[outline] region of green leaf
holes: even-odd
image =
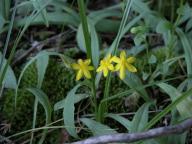
[[[9,65],[5,75],[3,82],[6,89],[7,88],[16,89],[17,87],[17,83],[15,75],[11,67]],[[3,70],[3,69],[5,66],[7,62],[7,60],[3,58],[3,61],[1,70]],[[0,54],[0,62],[1,64],[2,57],[3,57],[1,53]],[[3,71],[0,71],[0,75],[2,72]]]
[[[176,31],[179,36],[180,39],[183,46],[185,59],[187,66],[187,71],[188,75],[192,75],[192,51],[191,46],[188,39],[185,34],[181,29],[177,28]]]
[[[78,103],[79,102],[84,99],[88,98],[90,96],[86,94],[75,94],[74,104]],[[54,105],[54,111],[56,111],[60,109],[63,109],[65,107],[65,103],[66,99],[64,99],[58,102]]]
[[[127,24],[125,25],[124,29],[120,32],[119,37],[120,40],[130,29],[132,27],[138,22],[142,19],[143,15],[144,14],[142,14],[138,16],[132,20]],[[112,53],[115,48],[117,41],[117,37],[113,42],[109,48],[108,53]],[[109,27],[108,25],[107,27]]]
[[[79,22],[76,21],[76,19],[74,19],[74,17],[69,14],[65,13],[55,12],[50,12],[52,13],[48,13],[47,18],[50,24],[55,25],[61,25],[65,24],[65,25],[69,24],[74,26],[78,26]],[[42,19],[41,15],[37,15],[34,19],[34,20],[30,22],[30,25],[40,25],[44,24],[44,20]],[[20,19],[16,21],[15,20],[15,25],[16,27],[23,26],[24,26],[27,21],[30,21],[30,18],[29,17],[25,17],[25,18]]]
[[[51,105],[47,96],[44,92],[37,88],[27,88],[27,90],[33,94],[38,101],[43,107],[45,111],[46,117],[46,124],[44,125],[48,125],[51,121],[51,114],[52,110]],[[44,130],[44,131],[39,143],[43,143],[44,140],[46,136],[47,130]]]
[[[136,88],[140,86],[142,87],[143,85],[141,81],[138,76],[132,73],[129,73],[127,72],[125,79],[122,81],[129,86],[131,88],[138,92],[145,101],[149,102],[150,100],[149,96],[148,96],[147,92],[144,88],[142,89]]]
[[[186,27],[186,31],[190,31],[190,30],[192,27],[192,19],[191,19],[187,22]]]
[[[158,24],[156,28],[156,32],[159,33],[164,34],[162,33],[167,33],[170,29],[171,31],[172,25],[172,24],[166,20],[161,20]]]
[[[134,42],[136,46],[142,45],[140,44],[143,42],[144,42],[146,36],[143,34],[137,34],[134,38]]]
[[[46,2],[43,0],[31,0],[35,9],[37,10],[41,8],[41,6]],[[43,19],[46,26],[47,26],[48,28],[49,24],[47,16],[47,12],[45,8],[41,11],[40,15],[41,14],[42,19]]]
[[[91,20],[92,18],[92,20],[94,24],[98,23],[98,22],[103,20],[104,19],[108,17],[121,17],[122,15],[122,14],[119,10],[120,7],[121,9],[121,4],[119,4],[103,9],[91,12],[88,16]]]
[[[187,20],[192,17],[191,12],[192,14],[192,7],[191,9],[188,3],[186,3],[186,4],[178,8],[177,13],[181,15],[181,17],[178,24],[180,24],[186,21]]]
[[[134,0],[133,3],[133,9],[138,12],[140,12],[138,13],[148,12],[149,14],[150,10],[148,6],[147,3],[144,2],[140,0]]]
[[[176,31],[179,36],[180,39],[184,50],[184,55],[187,67],[187,73],[190,77],[192,74],[192,56],[191,58],[192,52],[192,45],[189,40],[185,34],[181,29],[177,28]],[[192,84],[192,80],[190,78],[188,81],[188,89],[191,88]]]
[[[148,112],[149,106],[152,104],[150,103],[146,103],[142,105],[138,110],[134,116],[131,125],[132,123],[131,127],[130,132],[141,132],[145,126],[148,122]]]
[[[67,132],[72,136],[76,138],[78,138],[78,136],[76,132],[75,124],[74,115],[75,110],[74,103],[75,105],[76,94],[75,94],[77,90],[81,85],[82,84],[79,84],[77,85],[72,89],[71,90],[67,95],[66,100],[65,98],[64,108],[63,112],[64,124],[66,127]]]
[[[11,4],[11,0],[1,0],[0,3],[0,12],[3,18],[7,21],[9,20],[10,12],[11,12],[10,9],[12,2]]]
[[[184,100],[176,106],[178,111],[179,111],[180,114],[183,119],[187,118],[192,116],[192,112],[191,108],[192,102],[191,98],[187,98]],[[156,85],[158,86],[166,92],[170,97],[173,103],[178,97],[179,97],[183,94],[181,93],[174,87],[168,84],[164,83],[161,83]]]
[[[115,120],[125,127],[127,130],[128,132],[131,128],[131,121],[130,121],[127,119],[117,114],[107,114],[107,117],[109,117]]]
[[[143,72],[142,73],[142,78],[144,81],[148,79],[150,75],[149,73]]]
[[[27,88],[28,92],[29,91],[36,97],[43,107],[46,113],[46,124],[48,124],[51,120],[51,113],[52,109],[51,111],[51,106],[48,98],[46,94],[41,90],[37,88]]]
[[[91,119],[86,118],[82,118],[80,119],[83,123],[84,124],[90,129],[94,136],[98,136],[108,134],[113,134],[117,133],[116,131],[105,125],[95,121]]]
[[[92,20],[89,19],[88,21],[89,31],[91,38],[91,46],[92,58],[94,66],[97,67],[99,62],[99,42],[97,34],[95,28],[94,24],[93,24]],[[86,52],[86,49],[84,36],[82,26],[80,23],[77,33],[77,42],[79,46],[79,47],[82,51]]]
[[[5,20],[1,14],[0,12],[0,29],[2,29],[5,23]]]
[[[158,114],[151,120],[150,121],[146,126],[144,129],[145,129],[145,130],[150,128],[164,116],[169,112],[172,110],[180,103],[184,100],[192,95],[192,88],[190,89],[179,97],[173,102],[170,104],[165,108],[164,109],[163,111]]]
[[[154,64],[158,61],[157,60],[156,56],[152,54],[149,58],[148,61],[149,64]]]
[[[38,83],[37,84],[38,88],[41,88],[45,74],[48,64],[49,60],[49,56],[48,55],[44,55],[38,58],[37,59],[36,65],[38,74]]]

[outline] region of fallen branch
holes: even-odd
[[[128,143],[133,142],[135,142],[141,140],[149,139],[158,137],[171,135],[174,134],[180,134],[188,130],[192,127],[192,118],[186,120],[181,123],[177,125],[172,126],[168,126],[164,127],[156,128],[143,132],[135,133],[129,133],[131,134],[125,133],[114,134],[98,136],[89,138],[85,140],[80,141],[72,143],[73,144],[102,144],[107,143],[124,142]]]

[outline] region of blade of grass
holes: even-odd
[[[151,128],[155,123],[156,125],[156,121],[157,122],[168,113],[180,103],[184,100],[192,95],[192,88],[190,89],[178,98],[173,102],[166,107],[163,111],[158,114],[151,120],[149,122],[145,127],[144,130]]]
[[[9,20],[10,8],[11,4],[11,0],[1,0],[0,3],[0,11],[4,18],[8,21]]]
[[[42,17],[44,22],[47,27],[49,26],[49,22],[47,16],[47,12],[45,8],[41,11],[41,17]],[[37,0],[33,1],[35,0],[32,1],[33,4],[35,9],[37,9],[41,8],[42,1]]]
[[[84,0],[78,0],[78,4],[80,13],[80,16],[82,24],[83,31],[85,43],[86,47],[87,55],[87,57],[89,60],[90,58],[93,63],[92,51],[91,44],[91,38],[89,32],[88,24],[86,15],[85,11],[85,7]],[[95,110],[95,115],[97,115],[97,104],[96,93],[95,78],[95,73],[93,73],[92,76],[93,76],[91,82],[92,80],[92,90],[94,102]]]
[[[34,106],[35,110],[34,109],[33,127],[35,127],[36,116],[37,108],[37,103],[38,105],[37,101],[38,102],[43,106],[45,112],[46,118],[46,124],[44,125],[48,125],[51,121],[51,114],[52,110],[51,105],[47,96],[44,92],[37,88],[28,88],[27,90],[32,93],[35,97],[35,102]],[[42,134],[42,136],[38,143],[41,144],[42,144],[45,139],[47,131],[46,129],[45,129]]]
[[[191,49],[192,47],[189,41],[189,40],[183,31],[179,28],[177,28],[176,31],[181,41],[184,51],[184,55],[187,67],[187,73],[190,77],[192,74],[192,49]],[[192,84],[192,80],[190,79],[188,82],[188,89],[191,88]]]
[[[121,38],[121,34],[122,34],[126,24],[128,16],[129,15],[132,3],[132,0],[128,0],[130,1],[127,1],[124,13],[122,19],[119,30],[116,37],[115,41],[116,41],[114,45],[114,49],[112,46],[112,55],[115,55],[117,51],[119,43],[120,43]],[[104,113],[107,112],[107,103],[103,103],[103,106],[100,102],[98,114],[98,121],[103,122],[104,120]],[[110,82],[111,80],[111,73],[109,73],[109,75],[107,77],[105,85],[104,94],[104,99],[109,97]]]
[[[36,124],[36,120],[38,105],[38,100],[39,99],[35,98],[34,107],[33,111],[34,110],[33,116],[33,120],[32,129],[34,129]],[[31,133],[30,144],[34,143],[33,142],[34,134],[33,130]]]
[[[83,33],[85,38],[85,42],[87,54],[88,58],[90,59],[92,58],[91,49],[91,38],[89,33],[88,26],[87,18],[85,12],[85,7],[84,0],[78,0],[78,5],[79,7],[81,20],[83,29]]]

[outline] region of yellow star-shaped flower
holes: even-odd
[[[108,75],[109,70],[113,71],[114,70],[114,66],[110,63],[112,63],[111,56],[111,54],[109,54],[106,58],[100,61],[100,65],[97,70],[97,72],[99,72],[103,71],[104,78],[105,77]]]
[[[113,62],[117,63],[115,67],[115,71],[119,71],[120,72],[119,77],[120,75],[120,79],[124,79],[125,77],[126,69],[131,72],[137,72],[137,69],[131,64],[134,63],[136,59],[134,58],[136,57],[131,57],[127,58],[126,56],[126,52],[124,51],[123,50],[120,54],[120,58],[116,56],[115,55],[112,59]]]
[[[76,81],[80,80],[84,75],[87,79],[90,79],[91,78],[91,74],[90,71],[94,70],[94,67],[92,66],[90,66],[91,60],[89,59],[82,61],[84,60],[80,59],[79,58],[78,63],[74,63],[71,65],[74,70],[77,70]]]

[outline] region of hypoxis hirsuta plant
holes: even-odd
[[[93,105],[95,108],[95,119],[98,121],[103,122],[105,113],[108,111],[107,104],[106,102],[102,103],[98,102],[96,96],[97,89],[96,81],[98,81],[98,77],[102,72],[105,78],[106,76],[106,81],[103,99],[107,98],[109,95],[110,79],[112,75],[113,77],[112,73],[117,72],[119,72],[119,76],[122,81],[125,77],[126,73],[126,71],[133,72],[137,72],[137,70],[134,66],[133,63],[134,63],[136,59],[132,56],[128,57],[127,56],[126,52],[124,50],[120,52],[120,55],[117,55],[117,51],[120,40],[121,39],[123,30],[126,24],[127,18],[130,10],[131,2],[132,1],[127,1],[123,17],[120,26],[118,34],[113,44],[106,55],[100,62],[99,66],[95,65],[93,62],[94,56],[92,51],[93,51],[92,47],[91,46],[91,37],[89,33],[89,24],[87,18],[85,14],[85,8],[84,3],[82,0],[78,0],[78,2],[80,14],[82,25],[85,43],[87,55],[87,59],[84,60],[80,59],[75,63],[71,65],[73,69],[77,71],[76,78],[76,80],[79,80],[83,78],[83,77],[91,81],[91,85],[88,86],[92,89],[92,93],[91,93],[93,101]]]

